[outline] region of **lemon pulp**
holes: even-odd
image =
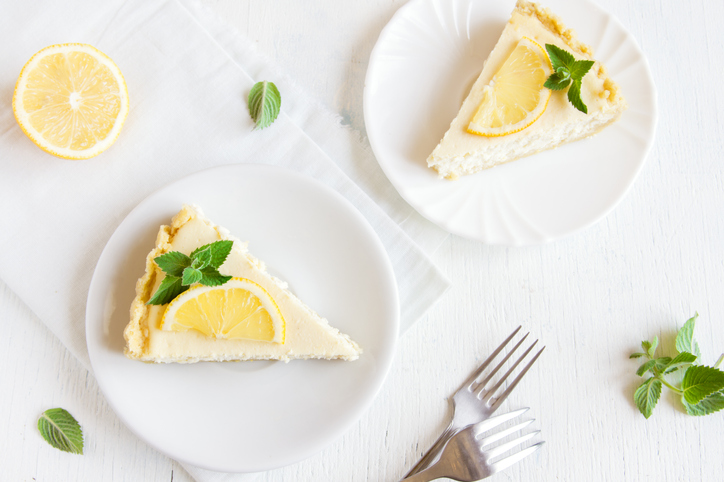
[[[483,91],[482,100],[467,129],[468,133],[486,136],[500,136],[517,132],[529,126],[539,118],[546,108],[552,92],[543,85],[551,73],[550,62],[543,48],[533,40],[523,37]]]
[[[16,84],[13,100],[13,108],[16,119],[22,129],[34,143],[47,152],[68,159],[84,159],[92,157],[107,149],[115,141],[126,118],[129,108],[127,88],[120,70],[109,57],[90,45],[82,44],[62,44],[47,47],[34,55],[23,68]]]
[[[161,329],[169,331],[187,331],[193,329],[209,337],[232,339],[246,339],[278,343],[285,343],[285,322],[276,303],[264,288],[250,280],[242,278],[233,278],[225,284],[217,287],[197,286],[186,291],[171,301],[161,321]]]

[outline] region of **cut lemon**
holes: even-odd
[[[100,153],[114,143],[119,134],[129,109],[127,88],[120,70],[109,57],[90,45],[73,43],[49,46],[35,54],[24,66],[17,81],[13,98],[13,108],[16,119],[23,131],[35,144],[48,153],[67,159],[87,159]]]
[[[199,285],[184,292],[171,301],[161,321],[161,329],[169,331],[186,331],[194,329],[209,337],[232,339],[247,339],[278,343],[285,343],[285,322],[276,303],[262,286],[250,280],[242,278],[233,278],[223,285],[214,287]]]
[[[474,116],[467,129],[468,133],[491,137],[507,135],[524,129],[536,121],[544,113],[552,91],[546,88],[544,84],[552,71],[549,59],[541,46],[527,37],[523,37],[487,86],[483,89],[483,98]]]

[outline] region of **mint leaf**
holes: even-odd
[[[184,286],[188,286],[198,282],[202,279],[203,276],[201,270],[190,267],[184,270],[182,279],[182,283]]]
[[[668,366],[672,360],[671,357],[661,357],[655,359],[655,370],[659,372],[663,372]]]
[[[570,85],[571,81],[570,76],[565,77],[557,73],[554,73],[548,78],[544,84],[544,88],[545,87],[552,90],[561,90],[565,88]]]
[[[698,344],[693,337],[696,319],[698,318],[698,313],[694,313],[696,314],[686,322],[677,334],[675,342],[676,349],[679,353],[686,352],[690,353],[700,358],[701,354]]]
[[[649,356],[653,358],[659,343],[658,337],[656,336],[655,335],[647,351]]]
[[[570,70],[572,66],[576,63],[575,57],[570,53],[562,49],[555,45],[551,44],[546,44],[545,47],[551,61],[552,66],[553,70],[557,72],[560,67],[564,67]]]
[[[212,258],[211,265],[212,266],[218,269],[225,261],[231,251],[233,245],[233,241],[229,240],[224,240],[215,242],[211,246],[211,254]]]
[[[569,68],[561,66],[557,68],[555,74],[559,77],[560,77],[562,81],[564,81],[571,78],[572,76],[570,71]]]
[[[682,381],[683,398],[690,404],[694,405],[714,393],[724,389],[724,373],[716,368],[699,365],[695,365],[688,368]]]
[[[153,297],[146,303],[149,305],[161,305],[166,304],[173,300],[177,296],[188,289],[182,285],[182,278],[167,275],[162,281]]]
[[[568,91],[568,99],[575,108],[583,113],[587,114],[587,106],[583,102],[581,98],[581,81],[578,79],[574,79]]]
[[[634,353],[629,356],[630,359],[634,359],[642,357],[646,355],[645,353],[637,352],[638,353]]]
[[[206,267],[201,270],[202,275],[203,275],[199,281],[202,285],[209,286],[217,286],[222,285],[233,278],[230,276],[221,275],[217,269],[210,266]]]
[[[573,79],[581,80],[586,75],[593,65],[595,61],[587,60],[581,60],[576,62],[569,67],[570,74]]]
[[[191,258],[198,258],[204,256],[208,256],[203,252],[207,252],[210,257],[210,261],[208,265],[218,269],[225,261],[229,254],[233,246],[233,241],[229,240],[221,240],[200,247],[191,253]]]
[[[179,277],[182,275],[183,270],[191,264],[191,258],[182,253],[174,251],[172,251],[156,257],[154,260],[161,270],[162,270],[168,275]]]
[[[677,370],[683,366],[688,365],[694,362],[697,358],[696,356],[691,354],[687,352],[682,352],[675,357],[671,360],[666,368],[665,374],[671,373]]]
[[[682,401],[689,415],[700,416],[707,415],[718,411],[724,408],[724,392],[716,392],[703,399],[698,403],[693,405],[688,403],[684,397],[682,397]]]
[[[651,347],[651,342],[645,340],[643,341],[642,341],[641,345],[643,349],[646,353],[647,355]]]
[[[674,365],[679,364],[693,363],[698,357],[688,352],[682,352],[675,357],[671,360],[670,367]]]
[[[200,269],[208,266],[211,264],[212,258],[210,248],[201,251],[196,254],[193,258],[191,267],[195,269]]]
[[[267,127],[273,123],[279,115],[281,103],[281,96],[277,88],[274,83],[266,81],[255,83],[250,92],[248,98],[248,107],[251,117],[256,124],[256,128],[261,129]]]
[[[68,412],[64,409],[60,408],[54,408],[44,411],[38,420],[37,425],[41,435],[50,445],[63,451],[78,454],[83,454],[83,447],[84,443],[82,430],[76,419]]]
[[[641,413],[648,419],[651,415],[657,403],[661,393],[662,383],[660,380],[652,377],[643,382],[635,392],[634,395],[634,400]]]
[[[636,373],[638,376],[642,376],[656,365],[656,360],[648,360],[648,361],[641,365],[637,371]]]

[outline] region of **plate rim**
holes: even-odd
[[[147,196],[125,215],[106,242],[94,269],[88,291],[85,313],[85,337],[91,366],[94,376],[105,399],[119,420],[138,438],[160,452],[177,461],[207,470],[231,473],[250,473],[271,470],[294,464],[319,452],[346,433],[366,412],[377,397],[386,380],[394,360],[399,338],[400,316],[399,288],[391,261],[383,244],[373,227],[360,211],[345,197],[333,188],[314,178],[285,167],[258,163],[238,163],[211,167],[197,171],[161,186]],[[110,246],[129,218],[166,192],[196,176],[212,172],[237,169],[266,171],[302,179],[310,185],[333,198],[356,217],[356,221],[367,233],[369,238],[380,256],[381,265],[391,290],[388,294],[390,306],[387,332],[390,336],[385,342],[389,344],[389,348],[383,352],[385,364],[379,363],[380,357],[376,358],[377,375],[364,396],[359,399],[364,401],[355,406],[331,434],[318,440],[306,451],[297,451],[297,456],[291,457],[281,463],[263,464],[253,467],[241,467],[233,464],[224,466],[208,464],[201,460],[192,460],[169,451],[145,438],[128,418],[126,413],[119,409],[117,401],[108,396],[107,379],[98,376],[98,363],[96,350],[105,350],[90,338],[103,328],[90,326],[94,323],[101,326],[103,322],[97,315],[103,311],[103,301],[97,295],[101,264],[109,254]]]
[[[394,24],[406,16],[409,10],[413,12],[428,0],[411,0],[398,9],[383,28],[370,54],[365,80],[363,98],[363,112],[368,140],[380,167],[389,181],[404,200],[424,218],[451,234],[493,246],[533,246],[546,244],[572,236],[598,223],[611,213],[629,193],[647,161],[654,144],[659,120],[658,90],[653,80],[653,76],[648,59],[636,39],[625,27],[616,16],[608,12],[592,0],[581,0],[581,4],[595,11],[617,25],[632,42],[633,47],[640,57],[650,85],[652,97],[652,105],[651,114],[652,120],[650,137],[646,139],[646,143],[636,169],[626,181],[626,185],[619,194],[601,213],[582,224],[561,234],[547,236],[537,241],[493,242],[485,239],[485,234],[478,236],[452,228],[442,220],[433,219],[419,204],[414,203],[395,177],[390,174],[391,166],[383,161],[382,150],[375,130],[370,128],[373,108],[370,91],[374,74],[377,69],[376,61],[379,56],[385,40],[395,26]]]

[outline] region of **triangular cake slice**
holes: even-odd
[[[264,263],[247,252],[246,245],[206,218],[198,207],[185,205],[174,218],[170,226],[161,226],[154,249],[147,255],[145,275],[137,281],[136,296],[131,305],[131,319],[124,332],[126,342],[125,353],[128,358],[149,362],[170,363],[190,363],[203,361],[322,359],[356,360],[363,351],[349,336],[341,333],[291,293],[284,282],[267,273]],[[148,301],[158,288],[165,275],[153,260],[168,251],[177,251],[189,255],[197,248],[219,240],[233,240],[232,250],[219,269],[221,274],[250,280],[261,286],[273,299],[285,320],[285,339],[283,343],[277,343],[245,339],[227,339],[207,336],[196,330],[180,331],[168,331],[160,329],[162,317],[168,305],[147,305]]]
[[[428,166],[436,170],[440,177],[451,179],[470,174],[544,150],[593,135],[619,118],[627,105],[614,81],[609,77],[605,67],[597,61],[583,79],[581,96],[588,109],[588,114],[578,111],[567,99],[565,90],[553,92],[544,113],[530,126],[518,132],[498,137],[487,137],[468,133],[466,129],[480,104],[486,87],[522,38],[526,37],[542,45],[553,44],[571,53],[578,60],[593,60],[593,52],[590,47],[578,41],[576,33],[571,29],[566,28],[559,18],[546,9],[526,0],[519,0],[496,45],[486,61],[482,71],[449,129],[427,160]]]

